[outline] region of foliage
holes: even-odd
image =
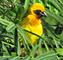
[[[14,60],[22,60],[20,59],[25,60],[25,59],[28,60],[52,60],[50,59],[54,60],[52,59],[56,60],[60,60],[63,59],[63,40],[62,42],[63,38],[63,31],[62,33],[63,29],[63,0],[0,0],[0,60],[11,60],[9,59]],[[41,36],[38,35],[30,31],[28,31],[23,28],[18,24],[22,19],[23,16],[26,12],[29,6],[37,2],[38,2],[44,5],[45,9],[46,12],[48,17],[46,18],[43,17],[41,18],[44,30],[44,34]],[[34,44],[36,45],[32,45],[32,44],[29,39],[25,33],[25,31],[35,35],[39,37],[39,40]],[[23,44],[25,46],[24,50],[26,55],[23,57],[21,57],[22,45]],[[35,51],[38,51],[39,56],[35,56]],[[30,43],[30,44],[32,48],[32,50],[27,43],[27,42]],[[21,43],[22,41],[23,43]]]

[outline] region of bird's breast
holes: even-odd
[[[22,24],[23,22],[22,27],[25,28],[27,30],[32,32],[40,36],[42,35],[43,31],[43,27],[41,23],[41,20],[36,18],[36,17],[32,15],[28,15],[26,18],[25,17],[23,21]],[[30,33],[26,32],[26,34],[27,34],[29,38],[33,45],[38,39],[38,37]],[[24,24],[24,22],[25,22],[25,23]]]

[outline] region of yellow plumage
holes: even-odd
[[[24,15],[27,15],[23,18],[23,22],[22,20],[19,24],[24,28],[27,30],[39,35],[40,37],[42,35],[43,31],[43,27],[41,23],[40,17],[45,16],[47,15],[43,13],[45,10],[42,4],[38,3],[34,3],[36,4],[31,5],[28,10],[26,14]],[[33,45],[38,39],[38,37],[34,35],[27,32],[26,33]],[[41,14],[41,12],[42,12],[42,13]],[[41,15],[42,14],[44,15]]]

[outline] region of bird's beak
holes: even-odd
[[[40,15],[46,17],[47,17],[47,15],[45,11],[44,12],[40,12]]]

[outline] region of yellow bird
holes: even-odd
[[[43,5],[39,3],[34,3],[36,4],[31,5],[28,10],[24,17],[23,16],[23,20],[19,23],[20,25],[21,26],[27,30],[32,32],[40,36],[43,34],[43,26],[42,26],[40,18],[43,16],[47,17],[46,13],[45,12],[44,6]],[[26,32],[26,33],[30,40],[33,45],[38,39],[38,37],[30,33]]]

